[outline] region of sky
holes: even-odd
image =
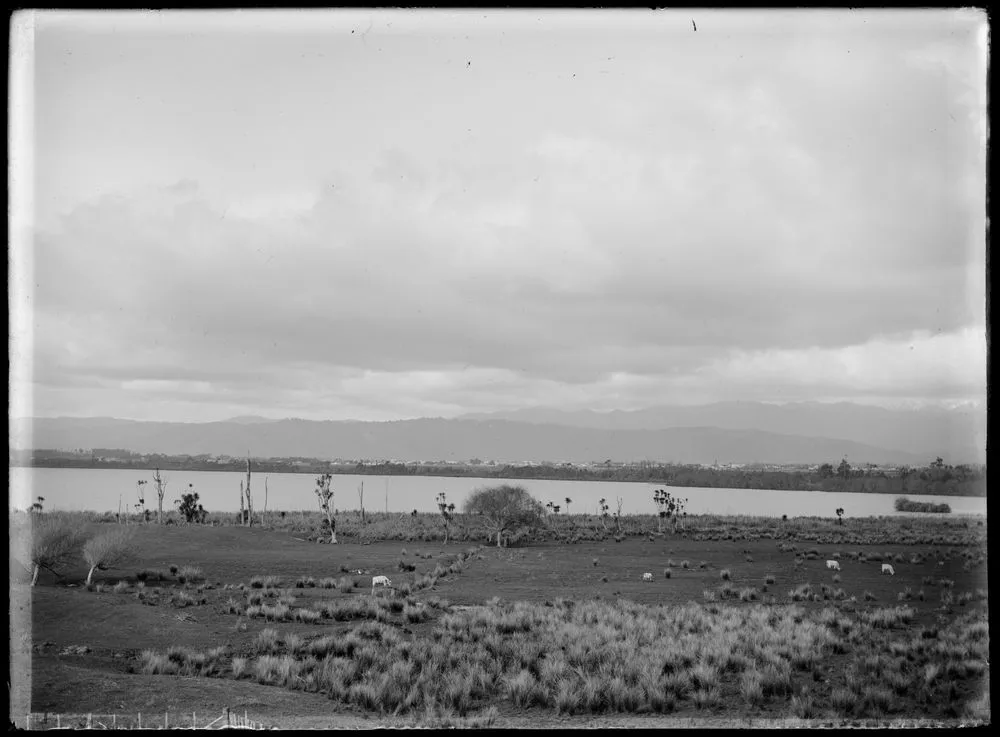
[[[21,11],[13,16],[11,38],[10,390],[12,416],[98,416],[199,423],[243,415],[384,421],[540,406],[599,411],[722,401],[847,401],[888,406],[976,404],[986,408],[985,248],[987,19],[976,10],[601,11],[362,10],[317,11]]]

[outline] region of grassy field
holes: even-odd
[[[128,568],[96,572],[93,587],[83,586],[89,569],[82,559],[59,578],[43,570],[35,587],[12,557],[12,699],[11,718],[22,726],[27,714],[116,714],[123,721],[141,711],[144,721],[211,721],[226,709],[280,727],[423,725],[488,726],[763,726],[780,719],[853,724],[876,720],[989,721],[989,650],[986,524],[928,519],[786,521],[691,517],[682,532],[656,535],[653,519],[628,522],[631,534],[619,539],[582,523],[525,546],[496,549],[476,540],[388,540],[339,528],[340,545],[319,545],[288,519],[280,529],[187,525],[137,527],[138,558]],[[371,576],[388,574],[394,587],[372,593]],[[94,533],[116,526],[80,516],[79,523]],[[882,562],[891,562],[896,575],[881,575]],[[826,560],[838,560],[841,571],[828,570]]]

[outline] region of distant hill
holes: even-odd
[[[239,424],[256,424],[274,422],[278,420],[252,415],[246,415],[231,418],[225,421],[227,422]]]
[[[81,418],[43,418],[12,421],[11,448],[24,449],[118,448],[141,453],[246,455],[248,451],[255,457],[294,457],[418,460],[464,460],[475,457],[503,462],[526,461],[582,462],[603,460],[624,461],[644,460],[681,463],[835,463],[845,456],[853,463],[926,465],[936,454],[883,447],[847,439],[753,429],[701,426],[654,429],[607,429],[493,419],[421,419],[391,422],[323,421],[290,419],[256,422],[173,423]],[[948,457],[949,464],[962,461]]]
[[[981,409],[890,409],[847,403],[822,403],[812,402],[777,405],[755,402],[721,402],[696,406],[662,406],[633,411],[566,411],[549,408],[532,408],[506,412],[467,414],[456,419],[498,420],[502,419],[526,423],[609,430],[653,430],[688,427],[710,427],[733,430],[755,430],[803,437],[844,439],[881,448],[919,455],[923,465],[941,456],[951,464],[967,462],[986,463],[986,411]]]

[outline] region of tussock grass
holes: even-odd
[[[927,710],[944,708],[953,683],[975,688],[988,676],[989,630],[984,606],[970,609],[933,639],[901,629],[916,616],[909,607],[863,610],[795,604],[764,605],[751,600],[738,606],[714,603],[648,607],[623,599],[592,601],[505,602],[495,598],[482,607],[454,610],[443,600],[388,599],[348,596],[315,607],[324,617],[357,621],[347,630],[319,636],[280,636],[274,627],[266,628],[252,641],[253,658],[219,671],[221,677],[246,677],[275,686],[324,692],[332,701],[383,714],[474,714],[488,706],[545,709],[561,714],[668,713],[681,709],[710,713],[737,705],[802,716],[864,716],[892,712],[885,700],[921,699]],[[173,661],[146,655],[141,662],[150,670],[188,667],[192,673],[206,674],[214,661],[209,652],[200,666],[197,656],[177,656]],[[403,636],[398,631],[416,613],[427,620],[427,635]],[[830,663],[846,661],[841,679]]]
[[[180,608],[206,603],[205,597],[197,598],[185,591],[177,591],[170,596],[170,603],[174,606]]]
[[[206,579],[201,568],[194,566],[187,566],[187,565],[180,568],[176,573],[177,580],[181,583],[197,583],[202,582]]]
[[[251,588],[258,589],[276,589],[282,587],[282,581],[280,577],[270,575],[266,576],[255,575],[250,580],[249,584]]]

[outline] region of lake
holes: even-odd
[[[655,513],[651,492],[658,487],[687,500],[688,514],[768,516],[834,516],[838,506],[845,509],[845,517],[906,516],[893,508],[895,494],[671,487],[656,483],[490,479],[461,477],[333,475],[334,504],[339,511],[360,509],[359,488],[363,483],[364,507],[370,511],[411,512],[437,512],[436,497],[442,490],[459,511],[470,492],[479,486],[507,483],[522,485],[543,504],[550,501],[561,506],[561,512],[598,514],[599,499],[605,498],[613,515],[620,499],[622,514]],[[13,467],[9,469],[9,510],[26,509],[41,495],[45,510],[113,512],[137,503],[137,480],[148,480],[144,488],[146,508],[155,511],[158,506],[151,471]],[[233,471],[163,471],[160,475],[168,481],[163,509],[175,509],[174,502],[191,484],[204,508],[210,512],[237,512],[240,507],[240,484],[246,474]],[[252,475],[254,508],[263,510],[267,478],[267,509],[291,511],[319,509],[314,491],[316,474],[269,473]],[[949,504],[953,514],[987,516],[987,498],[906,494],[912,500]]]

